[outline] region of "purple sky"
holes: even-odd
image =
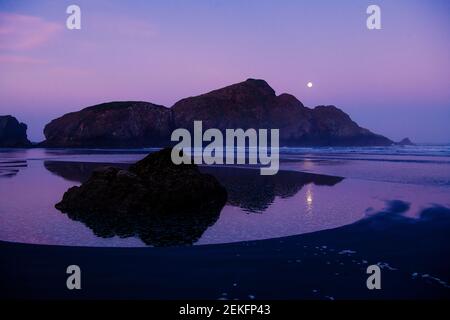
[[[279,94],[286,92],[293,94],[308,106],[334,104],[346,111],[361,125],[396,140],[407,136],[417,142],[450,143],[450,1],[442,0],[345,0],[275,1],[247,0],[121,1],[108,0],[44,1],[0,0],[0,114],[12,114],[29,125],[29,136],[33,141],[43,140],[43,126],[53,118],[97,103],[115,100],[143,100],[170,106],[181,98],[202,93],[252,77],[265,79]],[[82,30],[65,29],[66,6],[77,3],[82,9]],[[382,30],[369,31],[366,27],[366,9],[369,4],[378,4],[382,10]],[[313,89],[306,88],[307,81],[313,82]]]

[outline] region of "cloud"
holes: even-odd
[[[53,22],[46,21],[39,17],[10,13],[0,12],[0,50],[29,50],[40,46],[46,43],[60,31],[63,29],[63,26]]]
[[[45,64],[49,61],[46,60],[29,57],[25,56],[15,55],[0,55],[0,64],[35,64],[33,65],[40,64]]]

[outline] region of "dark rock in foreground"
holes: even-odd
[[[188,244],[192,244],[202,235],[204,231],[218,219],[221,209],[225,205],[227,197],[226,191],[213,176],[200,173],[196,165],[174,165],[171,160],[171,149],[166,149],[149,155],[126,170],[113,167],[104,167],[96,170],[88,180],[79,187],[72,187],[64,195],[62,201],[55,205],[57,209],[68,214],[70,218],[81,221],[93,230],[95,234],[105,237],[117,235],[121,237],[138,236],[147,244],[158,246]]]
[[[311,183],[320,186],[334,186],[345,179],[341,177],[323,175],[293,171],[279,171],[276,175],[270,176],[264,176],[256,169],[252,169],[221,166],[199,166],[200,172],[209,174],[217,178],[227,191],[227,204],[233,206],[238,206],[248,213],[261,213],[266,209],[274,202],[276,197],[280,197],[286,199],[295,195],[306,185]],[[110,166],[113,164],[89,162],[90,163],[46,160],[43,165],[48,171],[69,181],[80,183],[86,182],[91,176],[93,171],[97,168],[103,166]],[[115,163],[114,166],[124,169],[129,169],[129,164],[123,164]]]
[[[243,82],[235,84],[197,96],[182,99],[169,108],[146,102],[127,101],[106,103],[86,108],[80,111],[67,114],[49,123],[44,130],[46,140],[42,145],[48,147],[145,147],[169,145],[171,132],[179,127],[192,130],[194,120],[202,120],[204,130],[209,128],[226,129],[250,128],[259,129],[280,129],[280,146],[390,146],[393,142],[387,138],[360,127],[346,113],[334,106],[319,106],[312,109],[304,106],[296,97],[285,93],[277,96],[272,88],[263,80],[249,79]]]
[[[4,116],[0,116],[0,147],[29,147],[31,144],[27,137],[27,125],[23,123],[19,123],[19,122],[15,117],[8,115]]]

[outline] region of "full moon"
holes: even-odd
[[[307,85],[308,88],[312,88],[313,87],[313,83],[312,82],[308,82]]]

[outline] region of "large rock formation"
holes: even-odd
[[[27,125],[23,123],[19,123],[19,122],[15,117],[8,115],[4,116],[0,116],[0,147],[27,147],[31,145],[30,141],[27,138]]]
[[[167,148],[149,155],[126,170],[113,167],[104,167],[96,170],[88,180],[80,186],[71,187],[64,195],[62,201],[55,205],[57,209],[68,214],[70,218],[83,222],[99,236],[109,237],[117,235],[122,237],[133,236],[139,236],[146,244],[160,246],[170,245],[191,244],[195,242],[209,226],[215,223],[227,199],[227,192],[213,176],[201,173],[196,165],[174,165],[171,159],[171,149]]]
[[[42,146],[57,147],[138,147],[159,146],[166,145],[171,133],[171,111],[165,107],[146,102],[126,101],[122,102],[112,102],[89,107],[77,112],[72,112],[52,121],[46,125],[44,132],[46,139]]]
[[[374,134],[368,130],[360,127],[344,112],[333,106],[321,106],[311,109],[306,107],[292,95],[286,94],[276,95],[274,90],[263,80],[248,79],[244,82],[236,84],[195,97],[186,98],[178,102],[172,107],[176,126],[192,130],[193,120],[203,120],[203,129],[216,128],[223,130],[230,128],[254,129],[272,128],[280,130],[280,146],[344,146],[389,145],[393,142],[382,136]]]
[[[108,103],[87,108],[77,112],[71,113],[53,121],[45,127],[46,146],[55,147],[107,147],[111,146],[132,147],[157,146],[170,144],[170,133],[177,128],[185,128],[192,130],[194,120],[203,120],[203,129],[216,128],[221,130],[242,128],[267,129],[280,129],[280,146],[352,146],[391,145],[392,141],[358,126],[346,113],[333,106],[321,106],[311,109],[306,107],[292,95],[286,94],[276,95],[274,90],[263,80],[249,79],[242,82],[198,96],[182,99],[170,109],[143,102],[122,102]]]

